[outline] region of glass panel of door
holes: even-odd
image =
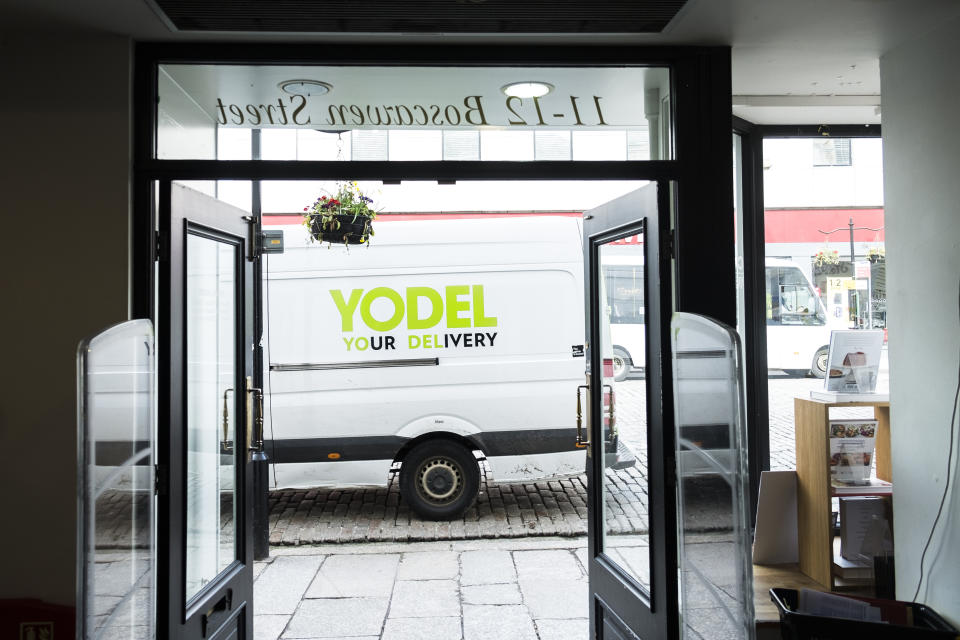
[[[186,597],[188,601],[236,559],[235,475],[236,398],[239,392],[235,356],[237,317],[236,277],[236,246],[191,233],[187,240],[187,288],[186,292],[187,332],[186,406],[187,414]]]
[[[644,297],[643,232],[607,242],[599,246],[601,294],[597,301],[601,323],[602,353],[603,417],[601,425],[604,448],[603,500],[600,505],[604,524],[602,547],[607,556],[648,595],[651,591],[649,532],[647,447],[647,388],[645,382],[646,331]]]

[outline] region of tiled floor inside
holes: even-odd
[[[255,636],[257,640],[305,638],[380,638],[385,640],[444,639],[485,640],[581,640],[588,636],[586,538],[538,538],[437,542],[366,544],[274,548],[270,560],[256,564],[255,601]],[[644,535],[620,542],[646,547]]]

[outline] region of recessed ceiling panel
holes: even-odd
[[[153,0],[176,30],[198,32],[347,33],[455,33],[466,34],[543,33],[660,33],[685,4],[686,0],[411,0],[234,0],[228,3],[211,0]]]

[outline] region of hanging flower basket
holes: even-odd
[[[837,251],[824,250],[816,253],[813,257],[813,261],[817,267],[821,267],[824,265],[828,265],[839,264],[840,260]]]
[[[310,225],[311,236],[316,241],[322,242],[346,244],[362,244],[367,242],[372,231],[372,217],[367,215],[335,214],[325,219],[319,215],[311,216]]]
[[[366,244],[373,233],[372,222],[376,217],[376,212],[371,206],[373,200],[361,192],[356,182],[339,184],[337,191],[334,195],[322,195],[310,206],[304,208],[303,221],[305,227],[309,230],[312,240],[322,242],[344,244]]]

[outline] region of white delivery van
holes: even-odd
[[[400,462],[400,489],[406,501],[423,517],[438,519],[453,517],[474,502],[479,483],[478,455],[487,458],[490,473],[496,481],[525,481],[582,473],[585,465],[584,450],[576,448],[575,400],[585,372],[581,220],[573,217],[518,217],[514,218],[393,221],[377,220],[371,246],[334,246],[311,242],[302,226],[284,226],[285,253],[266,257],[264,330],[267,452],[274,466],[275,487],[386,484],[393,464]]]

